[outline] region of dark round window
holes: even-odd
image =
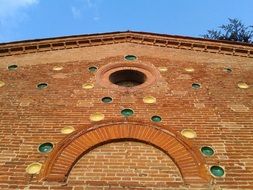
[[[14,65],[10,65],[7,67],[9,68],[7,69],[12,71],[17,69],[19,67],[17,65],[13,64]]]
[[[231,73],[232,71],[232,69],[230,68],[224,68],[224,71],[228,73]]]
[[[103,97],[102,100],[102,102],[107,103],[111,103],[112,102],[112,98],[110,97]]]
[[[121,112],[122,115],[126,117],[128,117],[134,114],[134,111],[132,109],[126,108],[128,109],[123,109]]]
[[[154,115],[156,116],[152,116],[151,119],[153,122],[161,122],[162,118],[160,116]]]
[[[198,89],[202,86],[198,83],[193,83],[192,86],[193,89]]]
[[[53,148],[53,144],[49,142],[48,142],[41,144],[38,148],[39,152],[43,153],[47,153],[51,151]]]
[[[133,61],[137,59],[138,58],[134,55],[127,55],[126,54],[125,59],[129,61]]]
[[[210,147],[209,146],[205,146],[201,148],[201,151],[203,155],[208,156],[212,156],[214,154],[214,150]]]
[[[224,176],[225,172],[223,168],[219,166],[212,166],[210,169],[211,173],[215,176],[217,177],[221,177]]]
[[[92,66],[88,68],[89,72],[94,73],[97,71],[97,67],[93,66]]]
[[[147,77],[146,76],[145,74],[136,70],[119,70],[121,71],[117,71],[111,74],[109,77],[110,82],[119,86],[128,87],[132,87],[137,86],[144,83],[145,82]]]
[[[46,83],[39,83],[37,86],[38,89],[43,89],[47,88],[48,84]]]

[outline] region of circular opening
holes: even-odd
[[[38,89],[43,89],[47,88],[48,84],[46,83],[39,83],[37,86]]]
[[[156,98],[152,96],[147,96],[143,98],[143,102],[149,104],[156,103]]]
[[[95,113],[91,115],[90,116],[90,120],[93,121],[100,121],[104,119],[104,114],[100,113]]]
[[[129,61],[133,61],[137,59],[138,58],[134,55],[127,55],[126,54],[125,59]]]
[[[247,83],[243,82],[240,82],[237,84],[239,88],[244,89],[250,88],[249,87],[249,85]]]
[[[231,73],[232,71],[232,69],[230,68],[224,68],[224,71],[228,73]]]
[[[138,62],[127,62],[123,63],[121,62],[117,62],[115,63],[107,64],[98,69],[96,73],[95,80],[96,78],[96,83],[107,88],[111,88],[117,91],[126,92],[128,93],[131,92],[137,91],[143,88],[146,88],[156,82],[160,76],[160,74],[156,68],[152,65]]]
[[[89,72],[94,73],[97,71],[97,67],[93,66],[92,66],[88,68]]]
[[[82,85],[82,88],[85,89],[90,89],[94,88],[94,84],[90,83],[86,83]]]
[[[18,67],[18,66],[14,64],[15,65],[12,65],[8,66],[8,70],[11,70],[12,71],[17,69]]]
[[[146,76],[144,73],[134,70],[119,70],[121,71],[117,71],[111,74],[109,77],[110,82],[119,86],[128,87],[132,87],[137,86],[143,84],[146,80],[147,77]]]
[[[190,129],[185,129],[181,131],[182,136],[186,137],[187,138],[196,138],[197,136],[196,132],[194,130]]]
[[[61,129],[61,131],[62,134],[69,134],[73,132],[74,132],[75,128],[74,130],[74,127],[70,126],[67,126]]]
[[[102,102],[107,103],[111,103],[112,102],[112,98],[110,97],[103,97],[102,100]]]
[[[57,66],[53,67],[54,72],[55,71],[59,71],[63,69],[63,67],[61,66]]]
[[[122,115],[126,117],[128,117],[134,114],[134,111],[132,109],[126,108],[128,109],[123,109],[121,112]]]
[[[214,153],[214,151],[211,147],[205,146],[201,148],[201,151],[203,155],[208,156],[212,156]]]
[[[152,116],[151,120],[154,122],[161,122],[161,120],[162,120],[160,116]]]
[[[193,89],[198,89],[202,86],[198,83],[193,83],[192,86]]]
[[[40,172],[42,165],[41,163],[35,162],[27,166],[26,171],[28,174],[38,174]]]
[[[0,81],[0,87],[3,87],[5,84],[3,81]]]
[[[53,148],[53,144],[49,142],[47,142],[42,144],[41,144],[38,149],[39,151],[39,152],[43,153],[47,153],[50,152]]]
[[[210,169],[211,172],[213,176],[218,177],[222,177],[224,174],[225,173],[223,168],[219,166],[212,166]]]

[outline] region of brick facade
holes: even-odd
[[[139,188],[137,189],[156,188],[164,188],[172,185],[172,187],[183,185],[183,181],[179,170],[172,160],[168,156],[158,149],[143,143],[127,141],[129,142],[117,142],[103,145],[91,151],[85,156],[81,158],[71,171],[68,181],[68,184],[78,187],[83,187],[85,182],[86,187],[92,187],[95,189],[101,189],[105,188],[107,189],[114,188],[131,189]]]
[[[252,157],[253,133],[253,46],[244,44],[156,34],[130,32],[114,33],[78,36],[0,44],[0,189],[69,189],[73,190],[96,189],[239,189],[253,189],[253,161]],[[111,83],[109,78],[112,73],[126,70],[137,71],[145,74],[144,83],[133,87],[126,87]],[[42,166],[37,174],[30,174],[25,170],[32,162],[38,162]],[[38,150],[39,145],[48,142],[53,144],[52,152],[42,153]],[[210,171],[211,166],[219,166],[224,169],[224,175],[216,178]],[[200,151],[203,146],[212,148],[215,153],[211,156],[206,156]],[[72,126],[74,131],[68,134],[61,133],[62,128]],[[133,110],[132,115],[124,116],[120,113],[125,109]],[[137,60],[125,60],[124,55],[135,55]],[[102,97],[111,97],[113,102],[107,103],[102,102]],[[150,119],[154,116],[161,117],[161,122],[155,122]],[[42,82],[48,86],[42,90],[36,86]],[[155,102],[145,102],[144,97],[152,97]],[[90,66],[97,67],[97,72],[88,71]],[[17,65],[17,68],[7,68],[11,65]],[[182,135],[183,129],[186,136],[195,138],[188,138]]]

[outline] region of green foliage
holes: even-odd
[[[201,36],[208,39],[226,40],[249,43],[253,43],[253,26],[245,26],[241,21],[237,19],[233,19],[229,18],[229,23],[227,24],[221,25],[218,30],[209,30],[208,29],[207,34]]]

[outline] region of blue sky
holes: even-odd
[[[218,26],[227,22],[227,18],[237,18],[243,21],[247,25],[253,25],[253,0],[159,0],[0,0],[0,42],[3,42],[32,39],[70,35],[95,33],[130,30],[140,31],[162,33],[198,37],[209,29],[214,29]]]

